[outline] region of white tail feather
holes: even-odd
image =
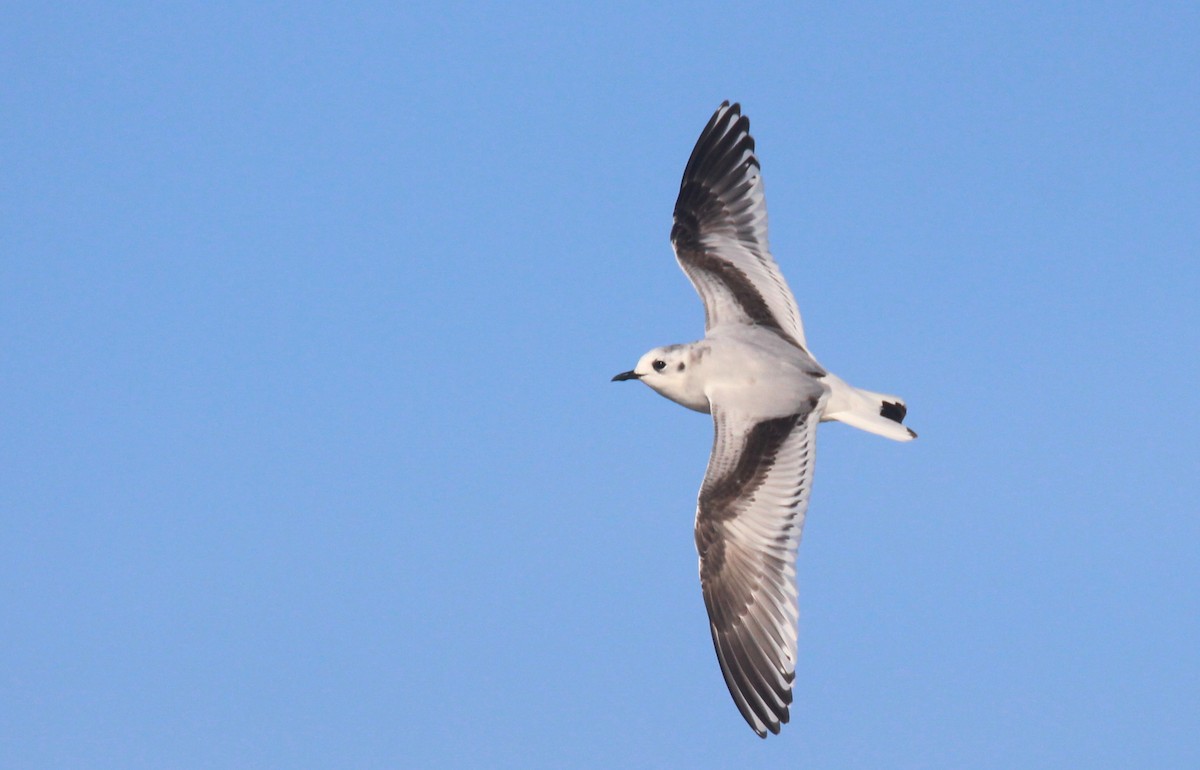
[[[909,441],[916,437],[916,433],[901,424],[906,411],[905,401],[897,396],[872,392],[853,387],[831,373],[825,379],[832,389],[822,419],[826,421],[833,420],[897,441]]]

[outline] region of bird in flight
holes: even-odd
[[[823,368],[809,350],[797,304],[768,248],[766,206],[755,144],[739,105],[723,102],[703,129],[686,165],[674,211],[671,238],[677,261],[698,292],[706,310],[705,337],[699,341],[654,348],[641,357],[634,369],[614,376],[613,381],[639,380],[669,400],[713,416],[714,442],[698,498],[694,532],[703,594],[716,654],[733,700],[752,729],[762,738],[788,721],[795,670],[798,610],[795,583],[795,560],[811,489],[817,423],[834,420],[901,442],[917,436],[902,424],[907,408],[902,398],[855,388]]]

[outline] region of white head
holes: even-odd
[[[706,351],[695,344],[666,346],[653,349],[642,356],[633,370],[613,376],[613,381],[638,379],[663,396],[691,409],[706,413],[710,411],[709,401],[703,390],[703,379],[696,370],[698,363]]]

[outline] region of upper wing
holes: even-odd
[[[769,251],[767,239],[767,216],[759,163],[754,153],[755,143],[749,132],[749,120],[740,113],[740,105],[723,102],[701,134],[687,163],[676,204],[671,239],[680,265],[694,285],[705,306],[707,330],[722,323],[756,324],[772,328],[807,351],[800,315],[793,296]]]
[[[795,559],[809,498],[821,397],[812,397],[805,412],[788,416],[757,421],[714,408],[715,442],[700,494],[695,529],[702,587],[715,649],[730,693],[745,719],[762,738],[788,721],[795,667],[798,611],[795,583]]]

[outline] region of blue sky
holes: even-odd
[[[1200,53],[1200,11],[1185,3],[838,4],[397,4],[146,4],[7,7],[0,16],[0,764],[6,768],[593,767],[1015,768],[1200,767],[1200,395]],[[651,347],[701,336],[702,308],[669,252],[670,213],[685,159],[711,111],[725,98],[744,104],[763,162],[774,252],[797,295],[812,348],[826,366],[859,386],[905,395],[919,441],[901,446],[836,424],[821,427],[815,487],[799,562],[800,646],[792,724],[764,743],[745,726],[724,688],[708,636],[690,527],[712,425],[642,388],[608,382]]]

